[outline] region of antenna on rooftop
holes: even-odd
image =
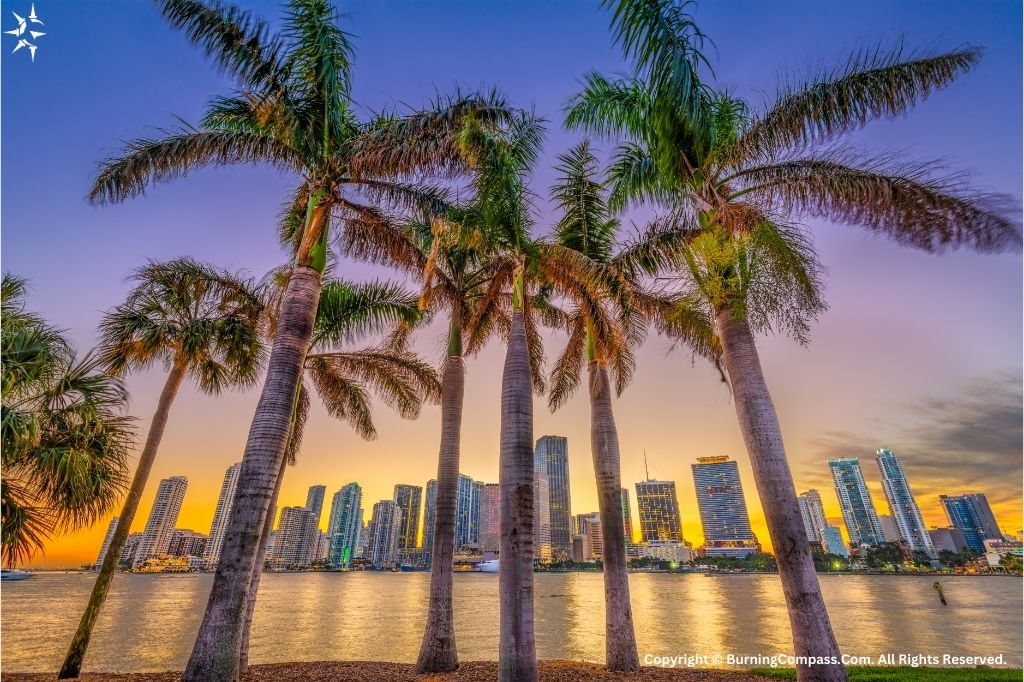
[[[644,449],[645,476],[646,480],[649,481],[651,480],[649,474],[648,465],[647,463],[646,452]]]

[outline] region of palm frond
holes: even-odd
[[[322,289],[313,334],[312,348],[336,348],[369,335],[383,333],[399,322],[416,323],[420,317],[417,295],[389,281],[354,284],[338,280],[332,280],[325,283]]]
[[[558,180],[551,190],[551,196],[561,214],[555,226],[555,234],[559,244],[576,251],[595,261],[604,263],[610,259],[618,221],[609,217],[605,197],[605,189],[599,175],[598,161],[590,149],[589,142],[585,140],[558,158]]]
[[[581,317],[576,314],[570,324],[570,333],[565,347],[552,368],[549,379],[548,407],[553,412],[563,405],[575,392],[579,385],[582,374],[583,361],[585,353],[586,333],[585,326]]]

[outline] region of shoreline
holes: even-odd
[[[243,682],[362,682],[366,680],[381,682],[488,682],[497,679],[498,665],[496,661],[465,661],[456,672],[431,675],[416,674],[413,664],[361,661],[321,661],[254,665],[242,678]],[[539,662],[539,679],[543,682],[611,682],[623,680],[653,682],[764,682],[781,679],[795,679],[795,671],[787,669],[737,671],[720,669],[643,667],[635,673],[610,673],[599,664],[576,661],[551,660]],[[850,667],[851,680],[897,680],[904,682],[946,680],[961,682],[998,682],[1020,679],[1020,668],[935,668],[885,667],[860,668]],[[80,682],[177,682],[180,678],[180,671],[144,673],[118,673],[88,672],[81,675]],[[50,682],[56,679],[56,673],[34,673],[0,672],[0,682]]]
[[[837,571],[835,572],[818,572],[817,576],[878,576],[901,577],[942,577],[949,578],[972,577],[999,577],[1024,578],[1024,574],[994,572],[974,573],[904,572],[867,571]],[[777,571],[683,571],[653,570],[629,570],[630,574],[704,575],[709,576],[759,575],[779,575]],[[357,574],[361,573],[406,575],[413,574],[430,574],[428,570],[420,570],[396,572],[388,570],[369,569],[344,571],[334,570],[263,570],[264,574],[272,575],[279,574],[311,574],[324,573],[329,574],[350,573]],[[134,575],[213,575],[214,571],[164,571],[160,572],[118,571],[117,574]],[[96,574],[91,571],[73,568],[41,569],[21,569],[33,574]],[[566,570],[535,570],[535,574],[559,574],[574,573],[601,574],[601,570],[577,569]],[[467,570],[455,570],[453,574],[498,574]]]

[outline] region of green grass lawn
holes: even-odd
[[[851,667],[847,668],[852,682],[1022,682],[1022,669],[984,668],[929,668],[891,667]],[[768,677],[786,680],[796,680],[796,673],[794,669],[767,669],[756,669],[749,671]]]

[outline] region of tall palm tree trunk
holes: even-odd
[[[455,671],[458,667],[458,661],[453,618],[453,564],[456,518],[456,505],[460,452],[461,427],[464,396],[465,364],[461,355],[448,355],[442,374],[442,422],[434,521],[429,601],[426,625],[416,668],[418,673],[437,673]]]
[[[591,417],[591,431],[592,453],[596,477],[603,544],[603,572],[605,596],[606,640],[606,668],[618,672],[632,672],[640,668],[632,617],[629,588],[621,488],[619,444],[612,406],[610,386],[607,369],[592,359],[588,364]]]
[[[517,308],[513,311],[511,331],[504,368],[502,386],[500,461],[500,531],[499,578],[500,610],[499,678],[503,682],[535,682],[538,678],[533,615],[534,607],[534,495],[532,379],[523,311]]]
[[[251,578],[249,592],[246,599],[246,606],[243,623],[240,643],[239,672],[244,675],[248,670],[248,659],[251,627],[259,585],[263,571],[269,538],[272,532],[275,519],[275,513],[282,484],[287,464],[287,458],[282,458],[277,480],[266,517],[264,526],[260,538],[260,542]]]
[[[716,312],[716,320],[723,348],[723,361],[731,383],[738,420],[752,465],[755,481],[774,549],[790,620],[796,656],[833,659],[834,663],[797,666],[799,682],[849,682],[823,600],[799,509],[793,480],[785,452],[779,422],[763,373],[749,323],[744,319],[737,319],[732,310],[726,307]]]
[[[310,267],[296,267],[292,272],[282,304],[279,325],[274,338],[266,379],[250,430],[242,464],[236,496],[226,531],[224,544],[207,607],[192,653],[182,677],[183,682],[230,682],[238,679],[241,635],[248,593],[263,531],[291,427],[294,398],[311,337],[322,283],[322,273]]]
[[[118,565],[143,492],[148,480],[167,422],[171,406],[177,394],[186,372],[186,365],[179,361],[170,370],[161,393],[134,476],[122,509],[112,538],[79,626],[74,636],[59,675],[59,679],[78,678],[96,620],[107,596],[111,582]]]

